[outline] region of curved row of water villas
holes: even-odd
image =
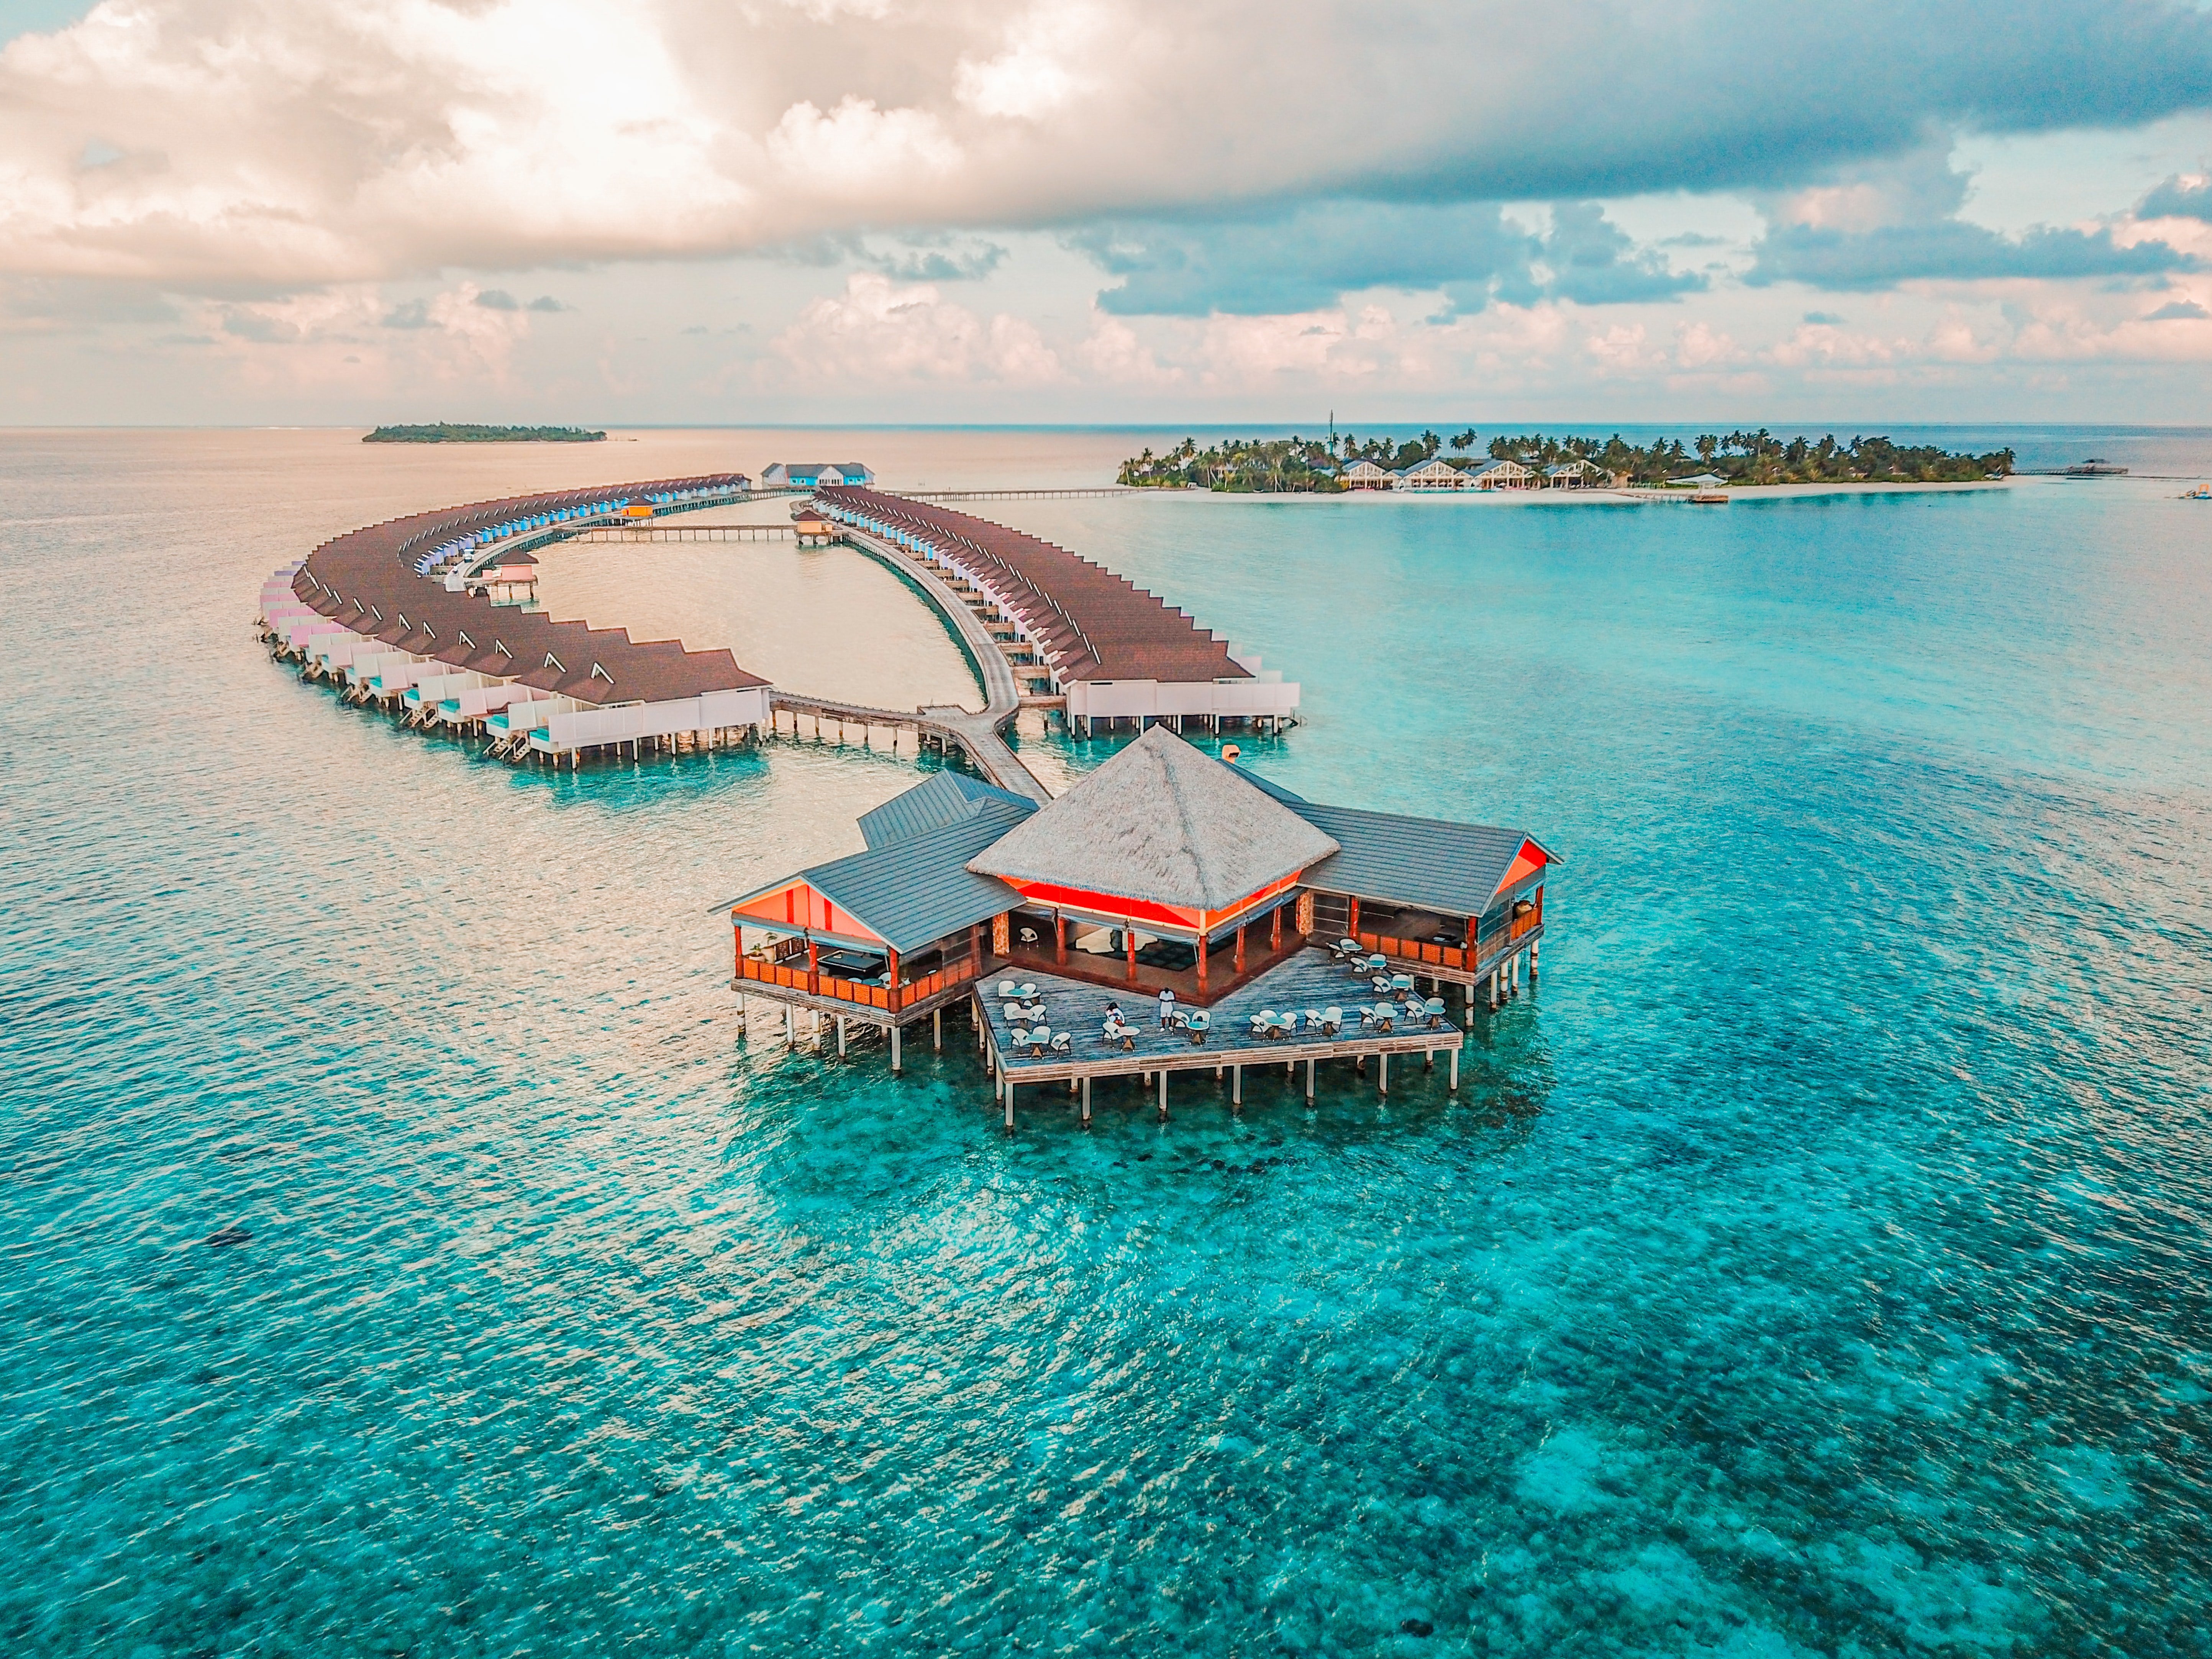
[[[714,747],[757,735],[769,720],[770,685],[739,667],[727,651],[688,652],[677,641],[633,642],[623,630],[597,629],[497,603],[498,591],[535,580],[527,550],[613,518],[683,510],[742,496],[746,481],[738,474],[503,501],[396,520],[339,538],[273,574],[261,591],[260,625],[277,657],[300,663],[303,677],[337,684],[348,701],[385,707],[413,724],[489,738],[493,752],[511,759],[579,763],[586,756]]]
[[[1027,1083],[1065,1083],[1088,1116],[1091,1079],[1139,1073],[1165,1092],[1168,1073],[1210,1068],[1240,1101],[1244,1068],[1304,1063],[1310,1098],[1320,1063],[1348,1060],[1386,1089],[1391,1055],[1447,1056],[1455,1088],[1458,1049],[1477,1005],[1495,1008],[1534,979],[1544,923],[1543,885],[1559,860],[1524,832],[1313,804],[1155,727],[1046,806],[952,773],[938,774],[860,819],[865,851],[794,872],[723,903],[735,930],[733,990],[779,1009],[788,1041],[802,1010],[833,1024],[841,1055],[854,1023],[888,1032],[893,1071],[900,1069],[900,1030],[926,1016],[941,1048],[945,1008],[965,1002],[1011,1123],[1014,1088]],[[1159,1024],[1162,995],[1201,1028]],[[995,988],[1010,980],[1030,992],[1009,1008]],[[1116,1006],[1133,1029],[1109,1038],[1108,1012]],[[1372,957],[1399,985],[1376,991]],[[1459,1018],[1447,1005],[1445,986],[1462,988]]]
[[[1179,732],[1189,719],[1218,731],[1234,725],[1279,732],[1296,717],[1301,687],[1197,624],[1186,614],[1097,563],[1040,538],[943,507],[866,489],[823,488],[814,496],[814,508],[829,520],[941,569],[956,583],[978,593],[995,613],[1016,676],[1045,696],[1063,698],[1071,729],[1087,736],[1096,726],[1170,720]]]

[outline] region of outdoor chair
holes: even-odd
[[[1359,940],[1351,938],[1344,938],[1338,941],[1336,948],[1341,953],[1348,956],[1358,954],[1361,948]]]
[[[1310,1033],[1320,1031],[1324,1023],[1322,1012],[1316,1009],[1309,1009],[1304,1012],[1303,1017],[1304,1024]]]
[[[1210,1028],[1210,1016],[1202,1011],[1189,1013],[1183,1021],[1193,1046],[1203,1045]]]
[[[1025,1028],[1017,1028],[1010,1032],[1010,1048],[1018,1050],[1029,1045],[1030,1032]]]
[[[1409,974],[1400,974],[1390,976],[1390,986],[1393,990],[1402,992],[1409,992],[1413,989],[1413,976]]]
[[[1263,1036],[1272,1029],[1276,1017],[1273,1010],[1266,1010],[1251,1015],[1252,1033],[1255,1037]]]
[[[1370,981],[1370,987],[1379,995],[1388,995],[1393,988],[1388,976],[1376,974]]]
[[[1322,1011],[1322,1024],[1324,1034],[1331,1037],[1336,1036],[1343,1024],[1344,1016],[1342,1008],[1339,1006],[1331,1006]]]
[[[1019,930],[1019,941],[1024,947],[1034,947],[1038,944],[1039,935],[1034,928],[1025,927]]]
[[[1017,988],[1015,982],[1010,980],[1001,980],[996,988],[996,994],[1002,1000],[1012,1000],[1017,996]]]
[[[1386,971],[1389,964],[1387,957],[1380,954],[1373,954],[1367,959],[1370,969],[1378,973]]]
[[[1133,1029],[1120,1022],[1109,1022],[1104,1027],[1102,1033],[1103,1041],[1109,1047],[1118,1042],[1125,1051],[1133,1049]]]
[[[1038,1026],[1027,1032],[1027,1041],[1036,1054],[1041,1056],[1054,1034],[1047,1026]]]
[[[1055,1054],[1066,1054],[1072,1051],[1072,1035],[1065,1030],[1053,1033],[1049,1044],[1050,1051]]]
[[[1031,982],[1023,982],[1017,987],[1017,995],[1025,1001],[1033,999],[1036,994],[1036,986]]]
[[[1430,1026],[1433,1029],[1442,1026],[1445,1012],[1445,1006],[1443,999],[1433,996],[1426,1000],[1425,1009]]]
[[[1010,1023],[1018,1020],[1026,1019],[1028,1016],[1025,1009],[1019,1002],[1010,1001],[1002,1005],[1002,1017]]]

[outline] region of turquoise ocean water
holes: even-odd
[[[763,464],[785,448],[866,449],[893,483],[1081,482],[1110,471],[1121,435],[650,434],[598,453],[378,453],[335,434],[12,434],[0,438],[0,1161],[1,1633],[12,1652],[150,1656],[889,1653],[2179,1655],[2212,1652],[2212,509],[2154,480],[1648,509],[1190,498],[990,503],[981,509],[1115,565],[1304,683],[1307,723],[1247,757],[1314,798],[1524,824],[1562,852],[1540,988],[1474,1031],[1458,1095],[1403,1069],[1386,1104],[1346,1073],[1316,1103],[1256,1080],[1241,1118],[1194,1079],[1162,1125],[1133,1085],[1102,1087],[1093,1129],[1041,1099],[1007,1138],[964,1040],[891,1081],[874,1046],[842,1064],[738,1033],[715,899],[854,842],[851,818],[913,779],[912,758],[798,745],[553,776],[507,769],[339,706],[265,661],[248,626],[260,576],[326,535],[388,514],[545,483]],[[792,660],[927,683],[952,659],[902,593],[830,562],[750,574],[677,560],[628,574],[642,605],[775,596],[751,621]],[[1031,729],[1023,742],[1057,776],[1104,757]],[[2212,434],[2164,436],[2160,471],[2212,464]]]

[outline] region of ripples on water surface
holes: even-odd
[[[326,534],[392,514],[550,483],[765,463],[789,438],[663,434],[599,452],[364,451],[344,434],[15,434],[2,441],[0,1056],[6,1159],[0,1626],[15,1651],[151,1655],[881,1652],[2201,1653],[2208,1620],[2208,1081],[2209,509],[2148,483],[1680,510],[1191,500],[1000,503],[982,508],[1115,564],[1304,681],[1310,720],[1257,763],[1321,798],[1527,823],[1565,852],[1541,989],[1476,1032],[1460,1098],[1415,1072],[1384,1106],[1337,1078],[1317,1107],[1258,1083],[1239,1121],[1194,1080],[1164,1127],[1115,1085],[1087,1135],[1040,1099],[1006,1139],[964,1042],[891,1083],[873,1046],[843,1066],[738,1036],[716,901],[764,874],[856,846],[852,817],[911,780],[913,761],[793,746],[557,776],[507,770],[338,706],[264,661],[247,627],[258,577]],[[887,702],[940,695],[960,665],[887,582],[735,549],[568,572],[592,622],[702,617],[787,664],[850,658]],[[1095,477],[1127,447],[1113,434],[801,434],[796,448],[863,453],[897,483]],[[842,616],[758,613],[799,592],[851,601]],[[1030,733],[1056,772],[1098,761]]]

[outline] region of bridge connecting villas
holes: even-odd
[[[725,902],[735,930],[734,990],[781,1009],[785,1035],[795,1041],[799,1012],[833,1023],[841,1055],[854,1023],[885,1030],[897,1071],[902,1028],[926,1017],[941,1048],[945,1008],[966,1001],[1011,1125],[1019,1085],[1065,1084],[1088,1120],[1094,1079],[1132,1075],[1156,1086],[1164,1114],[1170,1073],[1210,1069],[1240,1102],[1244,1067],[1304,1065],[1309,1098],[1322,1061],[1376,1062],[1377,1085],[1387,1091],[1391,1054],[1447,1055],[1453,1088],[1466,1021],[1479,1000],[1493,1008],[1537,973],[1546,876],[1559,860],[1525,832],[1315,804],[1154,727],[1063,795],[1044,805],[945,772],[861,818],[866,851],[798,872]],[[1462,988],[1461,1023],[1452,1020],[1444,987]]]
[[[1166,720],[1179,732],[1193,718],[1217,731],[1237,723],[1277,732],[1296,714],[1300,687],[1261,667],[1259,655],[1237,653],[1221,636],[1200,629],[1188,615],[1096,563],[1039,538],[939,505],[856,488],[825,487],[816,491],[815,507],[858,540],[875,542],[936,566],[957,584],[987,599],[1004,630],[1015,673],[1036,694],[1030,701],[1063,699],[1071,730],[1085,736],[1100,726]]]
[[[554,620],[514,602],[535,596],[534,548],[586,529],[744,499],[749,482],[742,474],[726,474],[514,498],[393,520],[341,536],[275,573],[261,592],[263,632],[280,656],[300,661],[308,675],[343,684],[349,699],[392,708],[416,724],[484,732],[508,757],[578,763],[586,753],[716,746],[756,732],[770,719],[769,684],[740,667],[728,650],[689,651],[678,641],[634,642],[626,631]]]

